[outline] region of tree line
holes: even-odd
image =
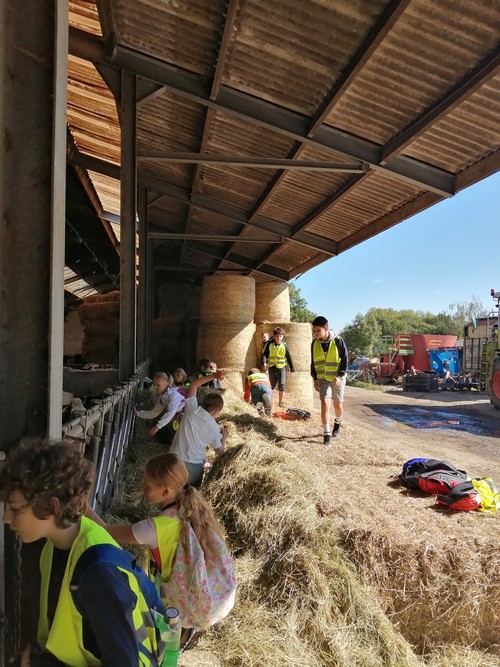
[[[404,333],[451,335],[462,336],[464,326],[474,320],[487,315],[488,309],[482,301],[476,296],[471,296],[469,301],[451,303],[448,311],[444,311],[437,314],[409,309],[397,310],[390,308],[371,307],[365,314],[358,313],[354,319],[341,330],[340,334],[346,342],[348,349],[361,354],[372,355],[374,346],[380,346],[382,336]],[[300,295],[300,290],[294,283],[289,283],[291,315],[291,320],[297,322],[312,322],[317,315],[308,309],[306,300]]]

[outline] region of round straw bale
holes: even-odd
[[[205,277],[202,284],[200,309],[201,323],[248,323],[253,322],[255,307],[255,279],[245,276],[223,275],[213,275]]]
[[[237,369],[226,368],[226,373],[224,379],[222,383],[224,387],[229,387],[239,395],[244,391],[244,386],[245,372]]]
[[[309,371],[297,371],[293,374],[287,373],[286,384],[286,400],[288,405],[291,406],[303,408],[311,411],[313,407],[313,396],[314,392],[313,387],[313,381]]]
[[[103,302],[108,302],[113,301],[120,302],[120,292],[115,290],[116,291],[109,292],[105,294],[98,294],[89,296],[84,298],[83,301],[84,304],[91,304]]]
[[[312,338],[312,334],[311,325],[307,323],[287,322],[269,322],[256,325],[256,351],[260,360],[261,333],[267,332],[272,339],[273,330],[277,327],[281,327],[284,331],[284,339],[289,349],[294,365],[296,371],[310,371],[311,356],[310,349]]]
[[[103,302],[87,303],[83,303],[79,308],[79,312],[80,320],[84,326],[90,320],[99,320],[104,321],[115,320],[119,318],[120,306],[119,301],[101,301]]]
[[[200,305],[200,296],[201,292],[200,287],[187,284],[171,283],[162,283],[158,291],[159,305],[159,309],[158,313],[160,317],[190,317],[199,315]]]
[[[119,319],[117,316],[116,318],[107,320],[94,319],[86,320],[83,326],[85,335],[94,337],[105,336],[112,336],[119,337]]]
[[[254,341],[255,326],[253,322],[247,323],[231,323],[200,323],[198,329],[197,358],[208,358],[216,362],[219,368],[240,370],[244,372],[256,364]]]
[[[256,291],[255,316],[254,318],[256,323],[260,323],[268,321],[275,321],[290,322],[290,300],[288,284],[284,281],[269,281],[271,282],[259,283],[256,284]]]
[[[153,340],[156,340],[166,338],[178,340],[178,338],[182,336],[183,332],[183,319],[179,317],[161,317],[152,321],[152,326]]]
[[[86,334],[82,344],[82,357],[85,363],[112,364],[117,364],[119,359],[119,339],[115,336],[90,336]]]

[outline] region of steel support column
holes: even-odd
[[[51,245],[51,269],[49,333],[49,351],[48,436],[52,439],[60,438],[62,429],[62,409],[64,338],[64,286],[66,187],[66,159],[67,125],[66,113],[67,101],[68,24],[68,0],[58,0],[55,4],[56,13],[55,22],[53,125],[52,178]]]
[[[135,75],[128,72],[122,72],[121,83],[120,117],[121,125],[121,193],[120,216],[120,375],[122,382],[135,371],[136,365],[136,211],[136,86]]]
[[[21,4],[16,0],[2,0],[0,7],[0,201],[0,449],[10,449],[22,436],[46,434],[49,384],[49,330],[60,318],[61,303],[56,296],[51,302],[51,290],[59,289],[63,295],[63,276],[51,271],[52,261],[61,262],[52,255],[60,252],[59,219],[64,188],[61,183],[54,183],[60,172],[60,152],[58,146],[54,155],[53,130],[60,127],[63,104],[60,97],[63,74],[60,68],[68,28],[61,30],[61,19],[65,4],[56,0],[26,0]],[[23,546],[21,560],[16,558],[12,535],[9,530],[6,542],[6,606],[10,630],[5,647],[7,659],[36,634],[37,604],[39,580],[37,565],[39,548],[37,544]],[[59,342],[50,341],[51,359],[57,366],[63,361],[56,359]],[[59,393],[56,368],[51,380],[51,391],[54,397]],[[15,603],[21,600],[21,619],[15,612]]]
[[[138,360],[141,362],[145,360],[147,356],[147,326],[148,278],[148,215],[147,192],[144,188],[139,188],[138,197],[139,239],[139,277],[138,298],[137,321],[138,326],[137,337]]]

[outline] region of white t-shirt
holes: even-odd
[[[216,421],[203,407],[199,406],[196,396],[186,398],[185,405],[185,410],[178,429],[175,434],[172,444],[171,451],[175,453],[185,462],[198,464],[204,462],[205,458],[205,447],[210,446],[214,449],[218,449],[222,446],[220,429]]]
[[[170,422],[176,414],[182,410],[184,405],[184,396],[174,387],[168,389],[158,397],[155,406],[150,411],[142,410],[138,413],[140,417],[146,419],[153,419],[163,412],[164,413],[155,426],[160,429]]]

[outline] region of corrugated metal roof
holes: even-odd
[[[500,4],[495,2],[472,3],[468,0],[340,0],[334,3],[328,0],[226,0],[98,0],[71,0],[68,99],[68,121],[73,141],[68,154],[72,163],[87,170],[99,198],[98,215],[116,228],[120,209],[119,180],[121,155],[119,114],[122,71],[137,75],[137,180],[148,196],[148,228],[155,243],[154,262],[164,270],[178,270],[177,280],[199,280],[208,272],[233,269],[262,279],[289,279],[498,170],[500,163]]]

